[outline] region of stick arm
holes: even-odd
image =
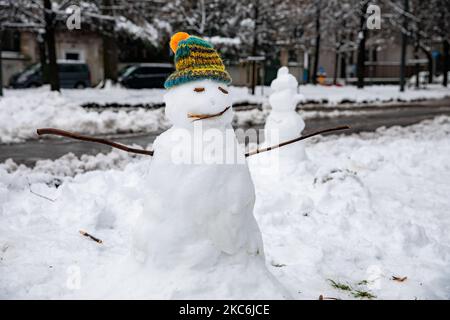
[[[110,146],[127,152],[145,155],[153,156],[154,152],[152,150],[148,150],[131,148],[127,146],[105,139],[86,136],[58,129],[50,128],[43,128],[37,130],[37,135],[56,135],[83,141],[92,142],[98,143]]]

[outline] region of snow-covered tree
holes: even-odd
[[[449,43],[450,37],[448,31],[450,27],[450,2],[445,0],[434,0],[428,1],[412,0],[408,0],[408,10],[404,9],[405,0],[383,0],[387,7],[391,8],[391,13],[388,20],[390,23],[391,31],[405,36],[408,40],[408,45],[413,46],[416,58],[420,57],[418,52],[422,52],[428,60],[429,82],[433,82],[433,65],[432,48],[434,43],[441,43],[443,54],[443,70],[448,70],[449,62]],[[444,72],[444,76],[443,85],[446,86],[448,81],[446,76],[447,72]]]

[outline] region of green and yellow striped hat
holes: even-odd
[[[218,53],[209,42],[201,38],[193,36],[183,32],[179,32],[172,36],[170,43],[170,47],[175,54],[175,61],[176,71],[169,76],[164,85],[166,89],[189,82],[199,80],[204,80],[208,79],[230,84],[232,80],[223,63]]]

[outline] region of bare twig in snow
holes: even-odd
[[[43,195],[37,193],[33,191],[31,187],[31,183],[29,181],[27,177],[27,180],[30,192],[31,193],[37,196],[52,202],[55,202],[56,200],[57,199],[52,199]]]
[[[407,279],[406,275],[405,277],[402,277],[392,276],[392,279],[391,280],[399,282],[403,282],[407,280]]]
[[[87,237],[96,242],[99,244],[103,244],[103,241],[93,236],[85,231],[81,230],[80,229],[79,233],[84,236]]]
[[[339,300],[338,298],[330,297],[326,297],[322,295],[320,295],[319,298],[319,300]]]

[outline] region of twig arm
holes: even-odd
[[[127,152],[145,155],[153,156],[154,151],[150,150],[138,149],[132,148],[106,139],[87,136],[82,135],[58,129],[50,128],[44,128],[36,130],[38,135],[47,135],[45,134],[61,136],[78,140],[98,143],[110,146]],[[294,143],[317,135],[335,131],[346,130],[351,128],[348,126],[339,126],[341,127],[332,128],[323,130],[299,137],[295,139],[283,142],[277,145],[255,150],[247,153],[244,155],[247,157],[257,154],[269,151]]]
[[[50,128],[43,128],[37,130],[37,135],[56,135],[83,141],[92,142],[98,143],[110,146],[127,152],[145,155],[153,156],[154,152],[150,150],[138,149],[132,148],[106,139],[87,136],[82,135],[58,129]]]
[[[321,130],[307,135],[296,138],[292,140],[286,141],[274,146],[267,147],[262,149],[257,149],[253,151],[246,153],[245,156],[248,157],[257,154],[273,150],[302,140],[318,135],[330,132],[344,130],[350,129],[350,126],[341,126],[339,127]]]

